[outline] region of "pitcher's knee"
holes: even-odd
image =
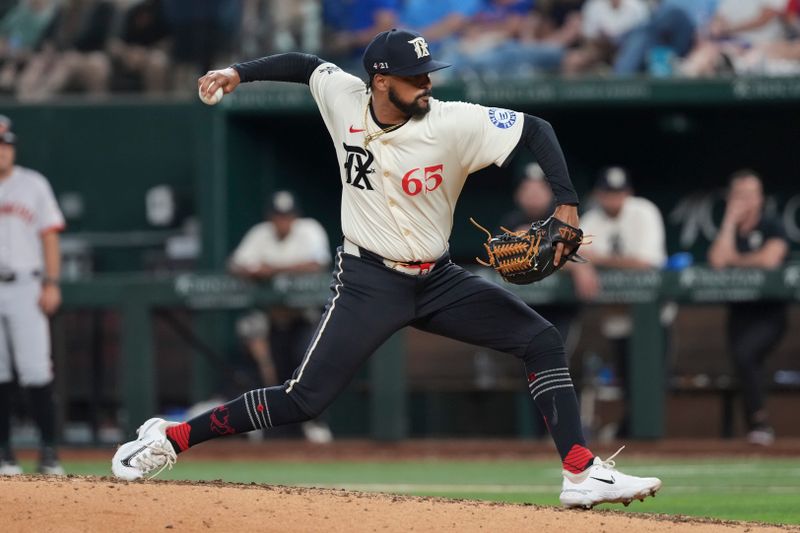
[[[296,397],[295,399],[299,409],[303,412],[304,417],[301,421],[305,421],[314,419],[320,416],[328,406],[329,402],[325,402],[313,397],[304,397],[300,402]],[[291,397],[295,394],[290,392],[289,396]]]
[[[303,422],[319,417],[331,402],[326,400],[320,394],[312,392],[296,386],[291,387],[283,386],[281,395],[286,397],[281,400],[290,406],[287,410],[292,416],[291,422]]]
[[[551,325],[533,338],[529,344],[524,355],[524,362],[531,363],[552,357],[561,360],[565,360],[565,351],[563,339],[557,329]]]

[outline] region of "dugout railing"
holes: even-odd
[[[63,285],[64,307],[68,309],[113,309],[120,313],[122,323],[119,374],[119,395],[124,414],[123,424],[125,431],[132,431],[138,423],[156,412],[156,362],[152,320],[154,311],[165,308],[183,308],[193,311],[209,311],[238,309],[279,304],[290,306],[322,305],[328,297],[329,275],[280,276],[268,283],[250,284],[221,273],[186,273],[177,275],[104,275],[86,280],[67,282]],[[740,269],[716,271],[701,267],[691,267],[679,272],[635,272],[607,271],[601,273],[602,290],[595,304],[628,304],[634,321],[628,366],[631,377],[631,436],[637,438],[659,438],[664,435],[665,407],[668,379],[664,355],[664,332],[659,319],[661,303],[671,301],[684,305],[722,304],[733,301],[781,300],[793,302],[800,298],[800,264],[791,264],[775,271]],[[382,346],[369,362],[370,433],[375,439],[396,440],[407,437],[408,390],[405,374],[406,345],[401,331]],[[570,277],[559,274],[533,285],[508,287],[532,305],[577,301]],[[493,271],[481,270],[483,274],[494,278]],[[195,372],[202,371],[203,365],[195,365]]]

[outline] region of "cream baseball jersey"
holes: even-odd
[[[43,265],[41,234],[52,230],[61,231],[64,227],[64,218],[59,208],[51,187],[46,178],[36,171],[15,165],[9,177],[0,181],[0,269],[15,272],[26,273],[42,269]]]
[[[469,174],[493,164],[502,165],[513,152],[520,139],[524,116],[514,111],[460,102],[444,102],[429,98],[430,111],[424,117],[411,119],[401,127],[368,140],[368,135],[381,132],[368,109],[370,98],[363,81],[326,62],[316,69],[310,79],[310,88],[336,149],[343,188],[341,224],[344,236],[352,242],[385,258],[397,261],[429,261],[438,258],[447,250],[456,201]]]

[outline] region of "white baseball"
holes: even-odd
[[[208,96],[205,95],[199,87],[198,90],[199,97],[201,101],[208,105],[214,105],[218,103],[222,100],[223,96],[223,89],[219,86],[216,91],[212,95]]]

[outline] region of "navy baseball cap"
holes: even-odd
[[[429,45],[419,33],[409,30],[393,29],[378,34],[370,43],[365,50],[363,57],[363,66],[370,77],[376,74],[385,74],[405,76],[411,76],[428,73],[451,66],[449,63],[433,60],[429,50]]]
[[[599,190],[610,191],[622,191],[631,189],[631,181],[628,172],[623,168],[618,166],[606,167],[601,171],[594,187]]]

